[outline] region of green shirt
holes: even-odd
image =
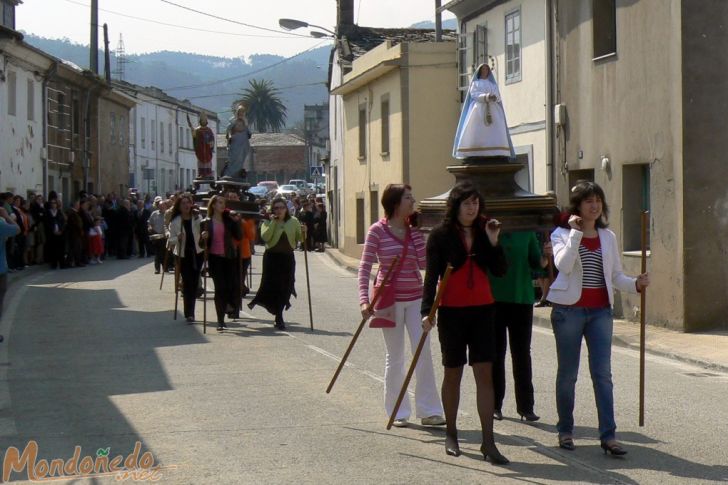
[[[541,269],[541,250],[535,232],[514,232],[502,234],[499,239],[499,244],[503,247],[508,265],[508,269],[504,277],[496,277],[489,273],[489,278],[493,296],[496,302],[524,304],[532,305],[535,300],[532,271]]]
[[[301,225],[296,217],[290,217],[286,222],[279,222],[272,220],[267,220],[262,223],[261,228],[261,237],[267,248],[275,247],[281,236],[285,233],[292,249],[296,248],[297,242],[303,241]]]

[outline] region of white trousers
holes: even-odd
[[[405,361],[405,327],[409,336],[412,355],[414,354],[422,334],[422,326],[420,314],[421,298],[413,301],[395,302],[395,327],[382,329],[386,347],[385,368],[385,386],[384,390],[385,410],[390,417],[406,375],[405,365],[409,368],[411,362],[411,356]],[[415,369],[416,384],[415,389],[416,417],[421,418],[437,415],[442,416],[443,411],[435,380],[430,344],[429,334]],[[405,394],[395,419],[410,419],[411,409],[409,394]]]

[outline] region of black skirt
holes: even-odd
[[[292,251],[282,252],[266,251],[263,256],[263,268],[260,286],[255,296],[248,306],[252,309],[256,305],[262,306],[270,313],[274,315],[290,308],[290,298],[292,294],[296,298],[295,283],[295,257]]]

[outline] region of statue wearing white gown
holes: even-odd
[[[488,65],[483,63],[476,71],[469,87],[468,94],[464,103],[455,138],[452,156],[458,159],[492,157],[502,157],[515,158],[500,94],[498,87]]]

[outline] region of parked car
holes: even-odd
[[[262,181],[257,183],[258,186],[265,187],[268,191],[269,192],[275,192],[279,187],[278,183],[275,181]]]
[[[307,195],[308,193],[312,193],[310,190],[306,181],[302,179],[293,179],[289,180],[289,185],[295,185],[297,188],[297,192],[301,195]]]
[[[279,187],[276,192],[277,196],[287,197],[289,196],[294,197],[298,195],[298,186],[290,184],[286,184]]]
[[[248,191],[248,192],[259,198],[264,198],[268,195],[269,191],[265,186],[264,186],[259,185],[251,187]]]

